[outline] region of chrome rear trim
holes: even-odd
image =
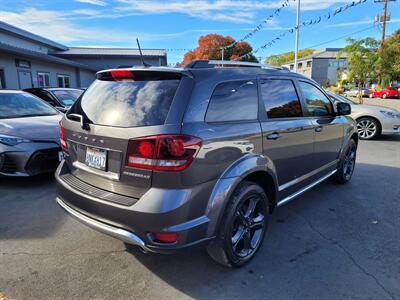
[[[310,184],[291,195],[285,198],[278,202],[277,207],[281,206],[299,196],[307,191],[325,180],[330,177],[338,171],[336,170],[333,171],[314,182]]]
[[[93,219],[82,214],[77,211],[69,206],[61,199],[57,196],[56,200],[59,205],[73,217],[82,223],[98,231],[116,238],[130,244],[135,245],[141,247],[144,251],[154,252],[146,246],[143,240],[133,233],[129,231],[116,227],[109,225]]]

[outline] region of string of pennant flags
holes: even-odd
[[[277,8],[265,19],[260,23],[252,30],[240,39],[230,44],[223,47],[221,48],[226,49],[228,49],[235,46],[237,43],[242,42],[248,39],[262,30],[262,28],[276,16],[278,16],[281,11],[282,10],[290,5],[290,2],[295,2],[298,0],[286,0]]]
[[[339,14],[344,12],[351,8],[365,3],[368,0],[356,0],[358,1],[353,1],[347,4],[337,8],[332,11],[328,12],[325,14],[315,18],[302,22],[298,27],[296,26],[285,31],[265,44],[253,51],[251,51],[241,56],[236,59],[237,60],[244,58],[248,58],[249,56],[274,45],[276,43],[280,41],[284,37],[289,34],[293,33],[299,28],[300,28],[317,24],[323,21],[326,21],[338,15]]]

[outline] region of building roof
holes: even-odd
[[[316,59],[336,59],[337,57],[338,52],[339,52],[344,49],[342,48],[326,48],[324,49],[315,51],[313,54],[306,56],[302,58],[298,59],[298,62],[307,61],[307,60]],[[340,54],[340,58],[346,58],[349,56],[345,53]],[[285,65],[289,65],[294,63],[294,61],[290,61],[290,62],[283,64]]]
[[[57,51],[51,52],[51,54],[61,56],[82,56],[95,56],[99,55],[110,56],[139,56],[140,54],[139,49],[127,48],[108,48],[86,47],[70,47],[64,51]],[[142,49],[143,56],[166,56],[166,51],[162,49]]]
[[[97,70],[89,66],[69,60],[49,55],[46,54],[41,52],[34,51],[23,48],[17,47],[1,42],[0,43],[0,50],[8,53],[20,55],[25,57],[38,59],[40,60],[54,63],[76,67],[93,71],[97,71]]]
[[[16,27],[4,22],[0,21],[0,31],[2,30],[20,37],[49,46],[61,50],[67,50],[68,48],[67,46],[57,43],[48,39],[32,33],[22,29]]]

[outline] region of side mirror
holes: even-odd
[[[339,116],[350,115],[351,113],[351,105],[347,103],[342,102],[338,102],[340,103],[337,103],[337,115]]]

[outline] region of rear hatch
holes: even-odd
[[[137,151],[131,147],[137,147],[136,139],[140,140],[144,137],[166,134],[179,134],[181,130],[181,123],[186,104],[191,87],[191,79],[180,72],[170,69],[161,71],[145,69],[119,69],[97,73],[97,79],[73,105],[62,122],[61,136],[65,141],[66,162],[70,172],[69,176],[74,176],[75,184],[90,192],[92,186],[98,193],[98,189],[128,197],[139,198],[151,187],[153,171],[151,168],[138,168],[128,164],[130,157],[128,151]],[[145,143],[140,150],[144,151],[148,150]],[[82,184],[76,184],[76,177]],[[70,182],[74,181],[69,177]]]

